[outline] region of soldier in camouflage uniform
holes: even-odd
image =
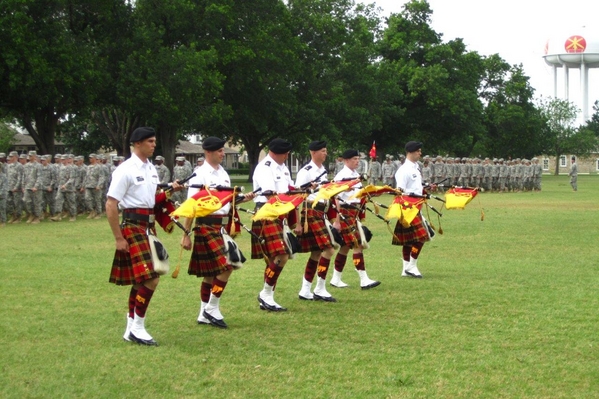
[[[28,214],[27,223],[38,224],[42,216],[42,195],[43,197],[42,175],[41,171],[42,167],[38,160],[37,151],[29,151],[28,162],[24,167],[24,195],[23,200],[25,205],[25,209]]]
[[[499,161],[499,191],[502,192],[506,191],[506,181],[508,172],[508,168],[503,158],[500,158]]]
[[[430,183],[438,183],[443,184],[446,182],[440,183],[446,178],[447,174],[447,168],[445,162],[444,162],[442,157],[438,155],[435,160],[434,169],[434,174],[432,174]],[[439,189],[441,189],[440,186]]]
[[[383,183],[392,187],[394,187],[395,183],[394,175],[395,173],[395,168],[391,161],[390,155],[386,155],[386,159],[381,168],[382,168],[382,173]]]
[[[334,173],[335,175],[341,171],[344,167],[345,166],[343,160],[344,159],[340,156],[338,156],[336,161],[335,164],[335,169]]]
[[[20,223],[23,209],[23,204],[22,200],[23,194],[23,165],[18,162],[18,153],[14,151],[9,154],[7,168],[8,191],[7,204],[7,213],[11,218],[7,223]]]
[[[524,191],[529,191],[531,190],[531,186],[532,168],[530,161],[527,159],[523,159],[523,166],[522,171],[523,169],[522,186]]]
[[[69,221],[73,222],[76,221],[77,210],[75,186],[78,173],[75,165],[73,165],[73,158],[71,154],[65,154],[60,157],[64,163],[60,168],[59,179],[59,187],[56,194],[55,205],[56,206],[55,211],[56,215],[49,220],[56,221],[60,221],[62,218],[61,213],[64,205],[66,204],[70,217]]]
[[[532,161],[533,161],[533,190],[536,191],[541,191],[541,180],[543,171],[542,168],[541,164],[539,162],[538,158],[534,157]]]
[[[365,175],[367,173],[368,169],[368,162],[366,161],[366,157],[364,153],[360,153],[360,158],[358,166],[356,170],[360,175],[361,176]]]
[[[88,219],[100,219],[102,212],[102,189],[105,185],[104,178],[105,180],[105,175],[101,165],[98,162],[96,154],[89,154],[89,164],[85,180],[83,186],[85,190],[85,196],[86,206],[89,211]]]
[[[84,183],[86,178],[87,172],[87,166],[84,162],[84,156],[74,156],[74,164],[77,170],[77,175],[75,183],[75,191],[76,195],[77,211],[78,215],[82,215],[88,212],[87,204],[85,200],[85,188]]]
[[[6,208],[8,193],[8,180],[7,171],[6,156],[4,153],[0,153],[0,227],[5,227],[7,220]]]
[[[49,216],[53,213],[53,209],[48,210],[53,203],[52,197],[55,195],[53,187],[54,186],[53,175],[53,169],[49,162],[51,155],[44,155],[40,157],[42,167],[41,170],[42,192],[42,219]]]
[[[499,189],[499,175],[500,167],[498,159],[494,158],[491,172],[492,180],[492,191],[498,191]]]
[[[382,180],[382,167],[381,165],[378,161],[376,157],[371,157],[371,162],[370,162],[368,174],[369,178],[369,184],[376,185],[378,181]]]
[[[484,171],[483,188],[488,191],[492,191],[492,166],[489,158],[488,157],[484,159],[483,167]]]
[[[154,164],[158,173],[159,181],[160,184],[166,184],[170,182],[170,172],[168,168],[164,164],[164,157],[159,155],[157,156],[156,156]]]
[[[473,176],[472,185],[475,187],[482,187],[484,179],[484,168],[479,158],[474,158],[473,163]]]
[[[180,181],[188,177],[190,173],[188,171],[184,164],[185,158],[181,156],[176,157],[176,164],[173,171],[172,181]],[[176,192],[171,195],[171,199],[175,202],[183,203],[187,198],[187,188],[183,189],[183,190]]]

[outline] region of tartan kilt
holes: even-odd
[[[188,274],[200,277],[214,277],[226,271],[234,269],[227,262],[227,248],[220,230],[221,225],[207,225],[201,224],[194,227],[194,241],[193,248],[188,269]]]
[[[398,219],[395,227],[392,241],[392,245],[404,246],[405,245],[411,245],[417,243],[422,243],[430,241],[430,236],[424,224],[421,214],[419,213],[414,219],[409,227],[404,227]]]
[[[345,217],[343,218],[339,217],[340,227],[340,233],[343,239],[345,246],[349,246],[350,248],[354,248],[359,246],[360,240],[359,231],[358,233],[356,221],[359,216],[359,209],[347,208],[342,207],[337,211]]]
[[[276,219],[274,220],[268,220],[252,221],[252,231],[258,236],[265,240],[264,244],[260,243],[257,238],[252,235],[251,242],[251,248],[252,250],[251,259],[263,259],[265,255],[269,260],[272,259],[278,255],[287,255],[286,246],[284,241],[282,219]]]
[[[301,252],[303,253],[315,251],[321,251],[333,247],[328,231],[325,224],[325,213],[308,207],[307,209],[308,231],[304,233],[304,232],[297,236],[301,246]],[[306,209],[305,207],[301,214],[301,222],[302,230],[305,223],[306,217]]]
[[[130,248],[129,252],[115,251],[109,282],[118,285],[129,285],[140,284],[147,280],[160,277],[154,270],[150,245],[146,231],[149,227],[155,233],[153,224],[143,222],[133,223],[128,222],[121,225],[121,232],[128,243]]]

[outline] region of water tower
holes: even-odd
[[[564,68],[564,87],[565,99],[569,100],[569,69],[580,69],[580,84],[582,96],[582,114],[584,122],[589,119],[588,93],[589,79],[588,80],[589,69],[599,67],[599,34],[591,34],[583,28],[568,34],[555,35],[548,40],[545,46],[545,54],[543,57],[548,65],[552,66],[553,72],[554,97],[557,97],[557,68]]]

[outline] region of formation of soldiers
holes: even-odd
[[[541,191],[542,166],[537,158],[527,159],[479,158],[444,157],[440,156],[433,157],[426,155],[419,161],[423,182],[440,184],[439,190],[450,186],[457,186],[478,187],[490,192],[508,192]],[[361,162],[357,172],[368,179],[369,184],[381,184],[395,186],[394,177],[396,172],[403,163],[406,158],[402,155],[397,158],[387,154],[383,163],[379,163],[376,158],[371,158],[370,164],[365,162],[365,156],[361,153]],[[338,172],[343,166],[343,162],[338,159],[335,164],[335,171]]]
[[[479,187],[486,191],[497,192],[510,192],[541,191],[542,167],[536,157],[531,160],[518,158],[505,160],[501,158],[485,159],[474,158],[444,157],[438,156],[434,158],[424,156],[421,167],[423,183],[441,183],[446,186],[456,186]]]
[[[72,222],[76,221],[77,215],[88,214],[87,219],[100,219],[105,211],[106,194],[112,172],[124,159],[124,157],[113,157],[113,162],[108,164],[108,157],[102,154],[89,154],[89,164],[84,164],[84,157],[71,154],[38,155],[36,151],[30,151],[26,154],[19,154],[14,150],[7,155],[0,152],[0,226],[19,223],[23,221],[30,224],[37,224],[46,219],[53,221],[60,221],[65,218]]]

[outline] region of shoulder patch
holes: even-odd
[[[307,165],[304,169],[307,170],[309,170],[313,167],[311,165]]]
[[[266,166],[270,166],[271,162],[270,161],[266,161],[265,164]]]

